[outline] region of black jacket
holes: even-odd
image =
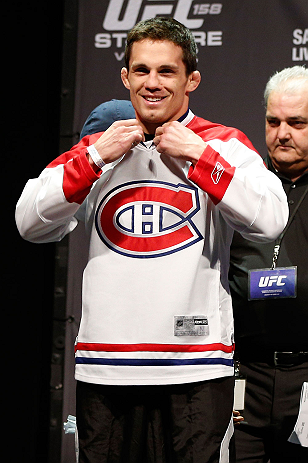
[[[308,351],[308,193],[307,193],[281,243],[281,248],[277,263],[277,267],[297,266],[297,297],[293,299],[277,299],[248,301],[248,269],[270,268],[272,263],[273,250],[275,242],[263,244],[256,243],[245,240],[239,233],[235,232],[231,248],[229,277],[231,293],[233,301],[235,324],[235,340],[236,350],[240,357],[247,352],[257,352],[261,350],[286,351]],[[308,171],[294,183],[277,173],[282,182],[288,198],[290,215],[307,187],[308,183]],[[268,157],[266,163],[271,171],[275,171]]]

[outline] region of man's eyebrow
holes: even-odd
[[[268,114],[267,116],[266,114],[266,119],[267,121],[274,120],[279,120],[279,118],[275,116]]]
[[[291,117],[290,117],[285,118],[289,121],[298,121],[307,122],[308,120],[308,119],[302,116],[293,116]]]
[[[169,64],[171,63],[167,64],[166,64],[159,66],[159,69],[166,69],[164,68],[174,69],[176,70],[180,67],[174,64]]]
[[[308,119],[302,116],[291,116],[286,118],[286,121],[295,121],[308,122]],[[267,116],[266,114],[266,119],[269,120],[280,120],[279,117],[268,114]]]
[[[130,67],[133,68],[139,67],[143,67],[147,68],[147,65],[143,63],[139,62],[141,63],[137,62],[133,62]]]
[[[180,67],[174,64],[170,64],[170,63],[168,64],[163,64],[158,67],[159,70],[166,69],[172,69],[176,70]],[[140,67],[149,68],[149,66],[141,62],[140,63],[136,62],[134,64],[134,61],[130,67],[134,69]]]

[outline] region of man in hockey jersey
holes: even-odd
[[[29,180],[17,204],[16,218],[19,231],[24,238],[37,243],[59,240],[75,228],[79,220],[84,221],[90,237],[89,256],[83,279],[82,317],[76,347],[77,410],[80,462],[158,462],[228,462],[228,443],[232,434],[233,380],[233,316],[228,284],[229,249],[234,229],[255,242],[273,240],[284,228],[288,214],[286,199],[279,179],[265,168],[262,159],[242,132],[200,119],[189,110],[189,94],[199,86],[200,75],[196,68],[196,45],[189,30],[171,18],[155,18],[138,23],[128,34],[122,80],[130,95],[136,114],[136,119],[116,122],[104,132],[86,136],[73,148],[50,163],[37,179]]]

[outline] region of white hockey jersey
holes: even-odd
[[[78,220],[83,220],[90,236],[89,256],[83,279],[82,317],[76,345],[76,379],[92,383],[122,385],[171,384],[201,381],[233,374],[233,315],[228,283],[229,249],[234,228],[249,239],[260,241],[273,240],[284,228],[288,215],[288,207],[283,189],[278,178],[266,169],[261,158],[246,137],[238,130],[211,123],[195,116],[189,111],[182,123],[202,137],[209,144],[194,169],[189,163],[157,153],[153,142],[141,143],[116,162],[104,166],[101,175],[94,173],[87,159],[87,147],[95,142],[101,134],[86,136],[75,146],[48,165],[37,179],[29,180],[17,204],[16,218],[19,231],[25,239],[39,243],[59,240],[76,227]]]

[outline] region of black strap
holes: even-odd
[[[289,218],[286,226],[283,231],[278,238],[276,244],[281,244],[281,242],[294,218],[298,210],[308,191],[308,184],[303,194],[302,195],[293,211],[292,215]]]
[[[272,265],[272,269],[276,268],[276,263],[279,255],[281,243],[283,238],[284,237],[296,214],[298,210],[308,191],[308,186],[306,186],[306,188],[293,211],[292,215],[289,218],[286,226],[282,232],[277,239],[274,247]]]

